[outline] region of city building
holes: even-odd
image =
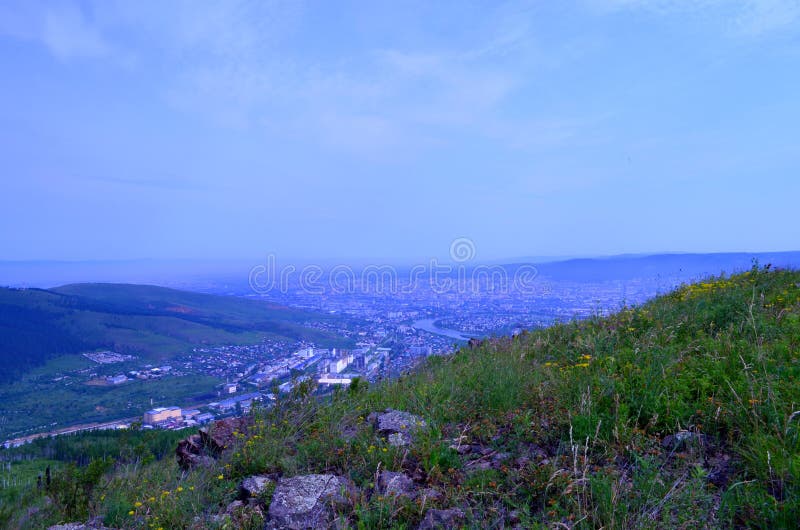
[[[150,425],[158,424],[172,419],[179,420],[182,418],[182,411],[180,407],[173,406],[169,407],[159,407],[148,411],[144,414],[143,423]]]
[[[124,383],[128,381],[128,378],[124,375],[122,374],[114,376],[110,376],[106,378],[106,382],[109,384],[116,385]]]
[[[199,424],[204,424],[214,420],[215,419],[214,415],[213,415],[209,413],[203,413],[198,415],[193,419]]]
[[[339,356],[338,356],[329,362],[328,367],[328,371],[333,374],[343,372],[352,362],[353,364],[354,356],[351,352],[343,351]]]
[[[235,383],[228,383],[223,386],[223,392],[226,394],[233,394],[237,392],[237,384]]]

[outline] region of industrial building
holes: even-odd
[[[169,420],[178,420],[182,419],[182,411],[180,407],[173,406],[169,407],[157,407],[144,413],[143,422],[148,425],[153,425],[165,422]]]

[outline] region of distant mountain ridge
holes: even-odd
[[[202,292],[219,291],[220,283],[231,288],[222,292],[236,292],[240,294],[252,267],[262,265],[263,261],[153,260],[38,261],[0,261],[0,285],[56,289],[68,288],[70,283],[99,282],[146,284],[174,287]],[[729,273],[748,269],[755,258],[762,264],[771,263],[779,267],[800,266],[800,250],[775,252],[669,253],[632,254],[576,258],[532,256],[487,260],[476,259],[457,263],[469,267],[483,265],[513,267],[523,264],[533,264],[542,276],[553,279],[599,281],[640,277],[645,274],[695,279],[724,271]],[[282,260],[278,266],[293,265],[299,268],[306,264],[315,264],[325,270],[344,265],[357,271],[368,265],[389,265],[400,271],[406,271],[421,265],[428,266],[431,260],[423,259],[411,264],[380,259],[372,260],[307,260],[300,261]],[[215,287],[208,290],[206,283]]]
[[[672,276],[690,279],[748,270],[756,259],[761,265],[771,264],[776,267],[800,267],[800,251],[749,253],[719,253],[701,254],[685,253],[645,255],[623,255],[598,258],[579,258],[556,262],[540,263],[535,264],[540,275],[551,279],[584,281],[623,280],[638,277]]]
[[[159,360],[189,349],[192,345],[252,343],[267,335],[288,340],[310,339],[321,343],[340,341],[337,337],[302,325],[309,319],[331,319],[329,315],[319,315],[255,300],[197,293],[147,285],[115,284],[72,284],[53,289],[22,289],[0,288],[0,381],[6,381],[59,355],[79,353],[105,348]]]

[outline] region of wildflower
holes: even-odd
[[[382,447],[382,451],[384,452],[387,452],[388,450],[388,449],[384,447],[383,449]]]
[[[154,503],[156,499],[154,499],[156,498],[151,496],[148,500],[148,501],[152,503],[153,501]]]
[[[190,486],[190,491],[194,491],[195,487],[194,486]]]
[[[223,480],[224,478],[223,474],[219,474],[217,477],[218,480]]]
[[[137,500],[134,504],[135,507],[138,508],[142,506],[142,502],[138,501]]]
[[[177,492],[181,492],[185,489],[181,486],[178,486],[176,489]]]
[[[163,491],[162,492],[162,497],[166,497],[166,496],[170,495],[170,492],[165,490]]]
[[[129,516],[132,516],[136,513],[132,510],[131,509],[128,513]]]

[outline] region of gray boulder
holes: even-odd
[[[239,486],[239,500],[250,502],[257,500],[276,482],[270,477],[265,475],[256,475],[247,478],[242,481]]]
[[[465,522],[465,515],[463,511],[455,508],[449,509],[429,509],[426,513],[417,530],[449,529],[458,528]]]
[[[425,421],[420,417],[407,412],[390,409],[386,409],[384,412],[371,415],[377,432],[386,438],[390,445],[395,446],[403,446],[412,444],[414,433],[420,428],[426,425]]]
[[[382,495],[399,497],[404,496],[410,498],[415,498],[416,488],[412,479],[399,472],[384,471],[379,474],[377,482],[377,490]]]
[[[266,528],[276,528],[297,530],[306,529],[328,528],[333,525],[337,511],[348,509],[352,506],[351,498],[355,495],[355,487],[348,479],[334,475],[312,474],[278,480],[269,508],[269,522]]]

